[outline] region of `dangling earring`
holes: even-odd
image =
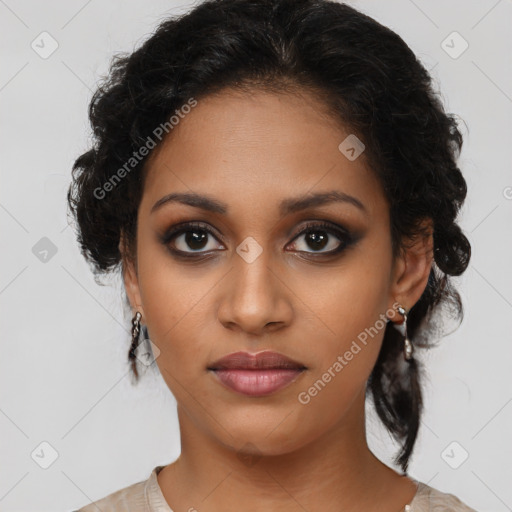
[[[135,352],[139,343],[140,321],[142,317],[141,313],[137,311],[132,320],[132,337],[131,346],[129,352],[129,359],[134,360],[136,356]]]
[[[413,348],[412,344],[407,335],[407,314],[405,309],[403,306],[399,305],[397,309],[400,314],[404,317],[404,337],[405,335],[404,344],[404,359],[407,361],[412,360]]]

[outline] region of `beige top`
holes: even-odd
[[[157,475],[165,466],[156,466],[152,471],[148,479],[131,485],[113,493],[74,512],[96,512],[100,511],[117,512],[173,512],[166,501],[158,484]],[[400,512],[478,512],[460,501],[456,496],[439,491],[423,483],[413,479],[417,484],[417,491],[412,501]]]

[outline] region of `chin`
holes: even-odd
[[[258,416],[253,415],[252,420],[245,422],[227,422],[230,426],[228,430],[229,434],[223,429],[217,430],[217,434],[221,443],[238,453],[256,457],[285,455],[294,451],[307,444],[312,436],[304,432],[304,439],[301,435],[301,431],[297,427],[293,421],[288,424],[282,420],[286,417],[286,412],[275,418],[271,417],[264,421],[260,418],[256,421],[253,419]]]

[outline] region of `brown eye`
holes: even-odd
[[[338,252],[347,246],[351,240],[350,235],[342,230],[325,223],[311,223],[295,237],[292,243],[294,250],[301,252],[325,254],[330,254]]]
[[[223,250],[224,246],[218,242],[212,231],[201,224],[190,224],[177,226],[166,233],[162,239],[162,243],[167,246],[173,251],[177,253],[192,254],[196,253],[199,254],[209,252],[219,248]]]
[[[209,234],[204,231],[195,230],[185,232],[176,238],[175,241],[176,248],[179,250],[186,251],[186,247],[192,249],[193,251],[197,251],[205,248],[208,244],[208,240]],[[180,247],[181,244],[184,247]]]

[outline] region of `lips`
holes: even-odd
[[[207,368],[213,370],[223,370],[227,369],[248,370],[279,369],[284,369],[301,370],[306,368],[306,366],[279,353],[271,351],[265,351],[254,354],[243,352],[236,352],[228,355],[220,359]]]
[[[253,397],[270,395],[284,388],[297,379],[306,368],[303,364],[276,352],[266,351],[255,354],[244,352],[238,352],[230,354],[220,359],[207,368],[216,376],[219,382],[232,391]]]

